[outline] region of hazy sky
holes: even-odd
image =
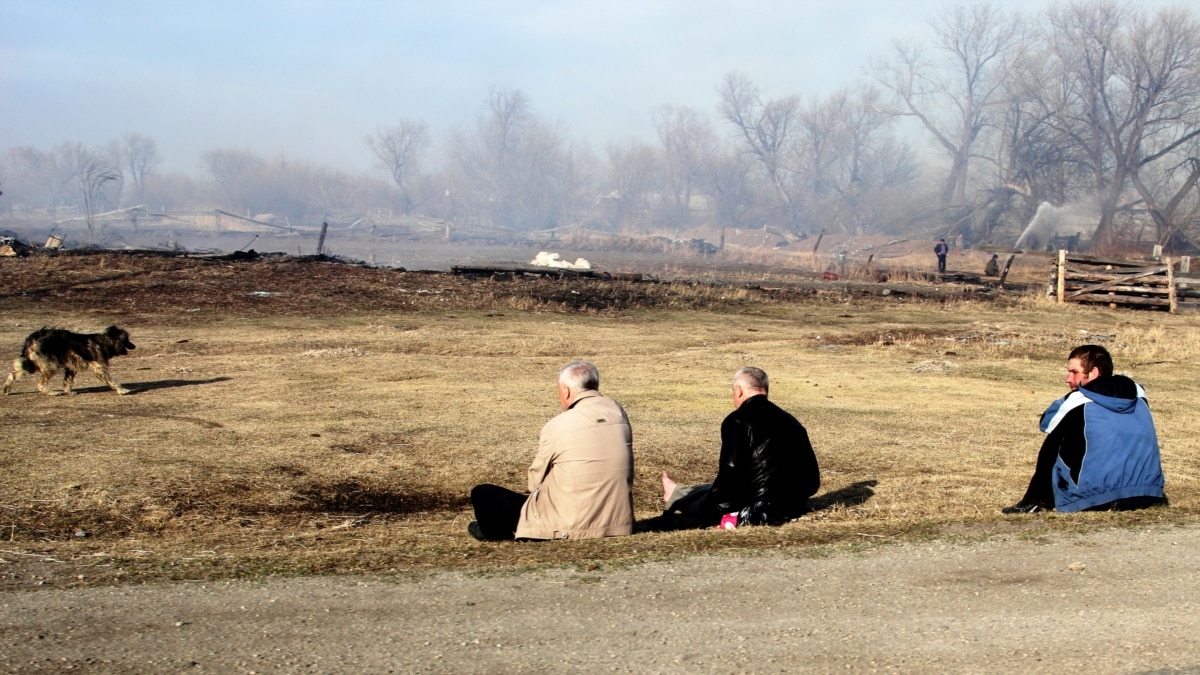
[[[901,0],[483,0],[315,1],[287,0],[0,0],[0,149],[25,145],[46,149],[65,140],[100,145],[134,131],[156,139],[166,169],[198,173],[201,153],[218,148],[248,150],[267,157],[280,154],[354,173],[374,169],[364,136],[401,118],[424,119],[437,137],[447,128],[472,125],[491,86],[524,90],[538,116],[566,124],[571,137],[601,152],[608,141],[633,137],[655,139],[649,111],[663,104],[715,110],[715,86],[729,71],[742,71],[767,94],[821,95],[864,79],[863,69],[872,57],[886,55],[894,38],[926,40],[928,18],[953,3]],[[1000,6],[1034,13],[1049,4],[1048,0],[1002,0]]]

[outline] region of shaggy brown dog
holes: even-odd
[[[50,379],[61,369],[64,374],[63,393],[70,394],[76,373],[85,369],[90,370],[119,394],[127,394],[131,391],[114,380],[109,373],[108,363],[111,358],[126,354],[135,348],[126,331],[115,326],[109,326],[103,333],[85,334],[75,333],[64,329],[43,327],[26,338],[21,354],[13,363],[13,368],[4,385],[4,395],[9,394],[13,384],[24,373],[41,373],[38,389],[44,394],[57,395],[48,388]]]

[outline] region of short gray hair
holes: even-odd
[[[736,386],[740,384],[743,388],[768,392],[769,388],[769,382],[767,374],[762,369],[751,366],[747,366],[738,370],[734,375],[732,385]]]
[[[597,368],[591,363],[584,361],[573,361],[562,368],[558,378],[558,383],[564,385],[572,392],[578,392],[588,390],[599,390],[600,378]]]

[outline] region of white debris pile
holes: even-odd
[[[583,270],[591,269],[591,264],[585,259],[581,258],[577,258],[574,263],[562,260],[558,253],[544,252],[538,252],[536,257],[529,264],[544,267]]]

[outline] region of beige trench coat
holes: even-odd
[[[603,396],[597,391],[585,391],[564,411],[548,422],[542,429],[537,454],[528,471],[528,487],[531,493],[523,508],[515,535],[519,538],[542,539],[590,538],[631,534],[633,527],[632,486],[634,470],[631,427],[625,412],[615,400]]]

